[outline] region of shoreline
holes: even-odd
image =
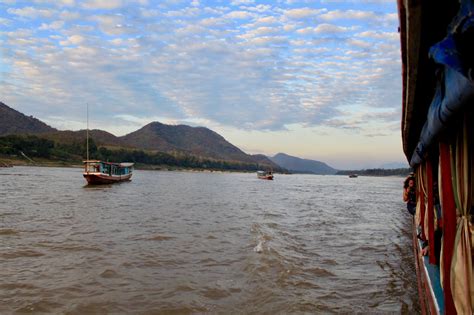
[[[82,168],[83,168],[83,164],[79,164],[76,162],[72,162],[42,159],[35,159],[33,163],[25,159],[10,157],[0,156],[0,169],[4,168],[8,168],[16,166],[46,167]],[[135,163],[134,169],[138,170],[161,171],[173,171],[192,172],[215,173],[242,173],[246,174],[251,173],[256,173],[256,171],[250,170],[247,171],[243,170],[225,170],[219,169],[197,168],[187,168],[164,165],[156,165]],[[359,177],[404,177],[407,175],[397,174],[389,174],[385,175],[379,174],[373,175],[363,174],[359,174]],[[284,173],[274,172],[274,174],[285,175],[311,175],[328,176],[328,175],[305,173]],[[335,176],[348,176],[345,174],[331,174]]]
[[[8,157],[0,157],[0,168],[8,168],[17,166],[32,167],[53,167],[76,168],[83,168],[83,165],[72,162],[61,161],[42,159],[35,159],[34,163],[27,160],[23,159]],[[233,170],[209,169],[197,168],[187,168],[177,167],[166,165],[151,165],[145,164],[135,163],[134,169],[138,170],[161,171],[175,171],[196,172],[219,173],[253,173],[257,171]]]

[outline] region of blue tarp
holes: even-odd
[[[441,41],[432,46],[430,50],[430,57],[440,66],[436,75],[438,82],[434,97],[429,108],[427,118],[422,130],[419,141],[409,164],[413,167],[422,162],[428,149],[436,140],[439,135],[459,113],[462,113],[469,105],[474,106],[474,9],[474,1],[470,0],[462,0],[459,12],[449,27],[447,36]]]

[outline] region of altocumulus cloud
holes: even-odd
[[[25,1],[2,0],[0,4],[0,85],[2,101],[51,122],[60,117],[73,126],[82,117],[86,102],[94,107],[96,120],[106,121],[114,118],[129,121],[124,134],[151,117],[167,121],[200,122],[249,130],[284,130],[288,125],[325,126],[375,134],[373,128],[391,128],[397,119],[400,96],[398,27],[393,1],[367,1],[360,5],[353,1],[261,1],[255,0],[213,1],[144,1],[101,0]],[[361,123],[363,118],[374,120],[371,126]]]

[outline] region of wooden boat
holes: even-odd
[[[272,171],[257,171],[257,177],[260,179],[269,180],[273,180],[273,176],[274,178]]]
[[[398,0],[401,42],[403,88],[402,115],[402,136],[404,152],[411,166],[416,171],[417,205],[414,221],[413,240],[421,308],[423,314],[474,314],[474,272],[473,268],[474,224],[474,125],[472,121],[474,117],[474,49],[474,0],[448,1],[422,1]],[[421,256],[421,243],[428,243],[428,255]]]
[[[86,147],[87,157],[85,161],[83,161],[84,165],[84,170],[83,175],[86,180],[88,184],[92,185],[105,184],[109,184],[132,180],[131,179],[133,171],[133,167],[134,163],[118,163],[106,162],[98,160],[89,160],[89,107],[87,103],[87,119],[86,140],[87,142]]]
[[[97,160],[85,160],[84,163],[84,170],[83,177],[87,180],[88,184],[110,184],[130,180],[133,172],[133,163],[117,163],[105,162]]]

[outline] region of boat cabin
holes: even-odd
[[[90,160],[88,161],[84,161],[85,167],[85,173],[99,173],[111,175],[125,175],[133,173],[133,163],[115,163],[107,162],[96,160]]]

